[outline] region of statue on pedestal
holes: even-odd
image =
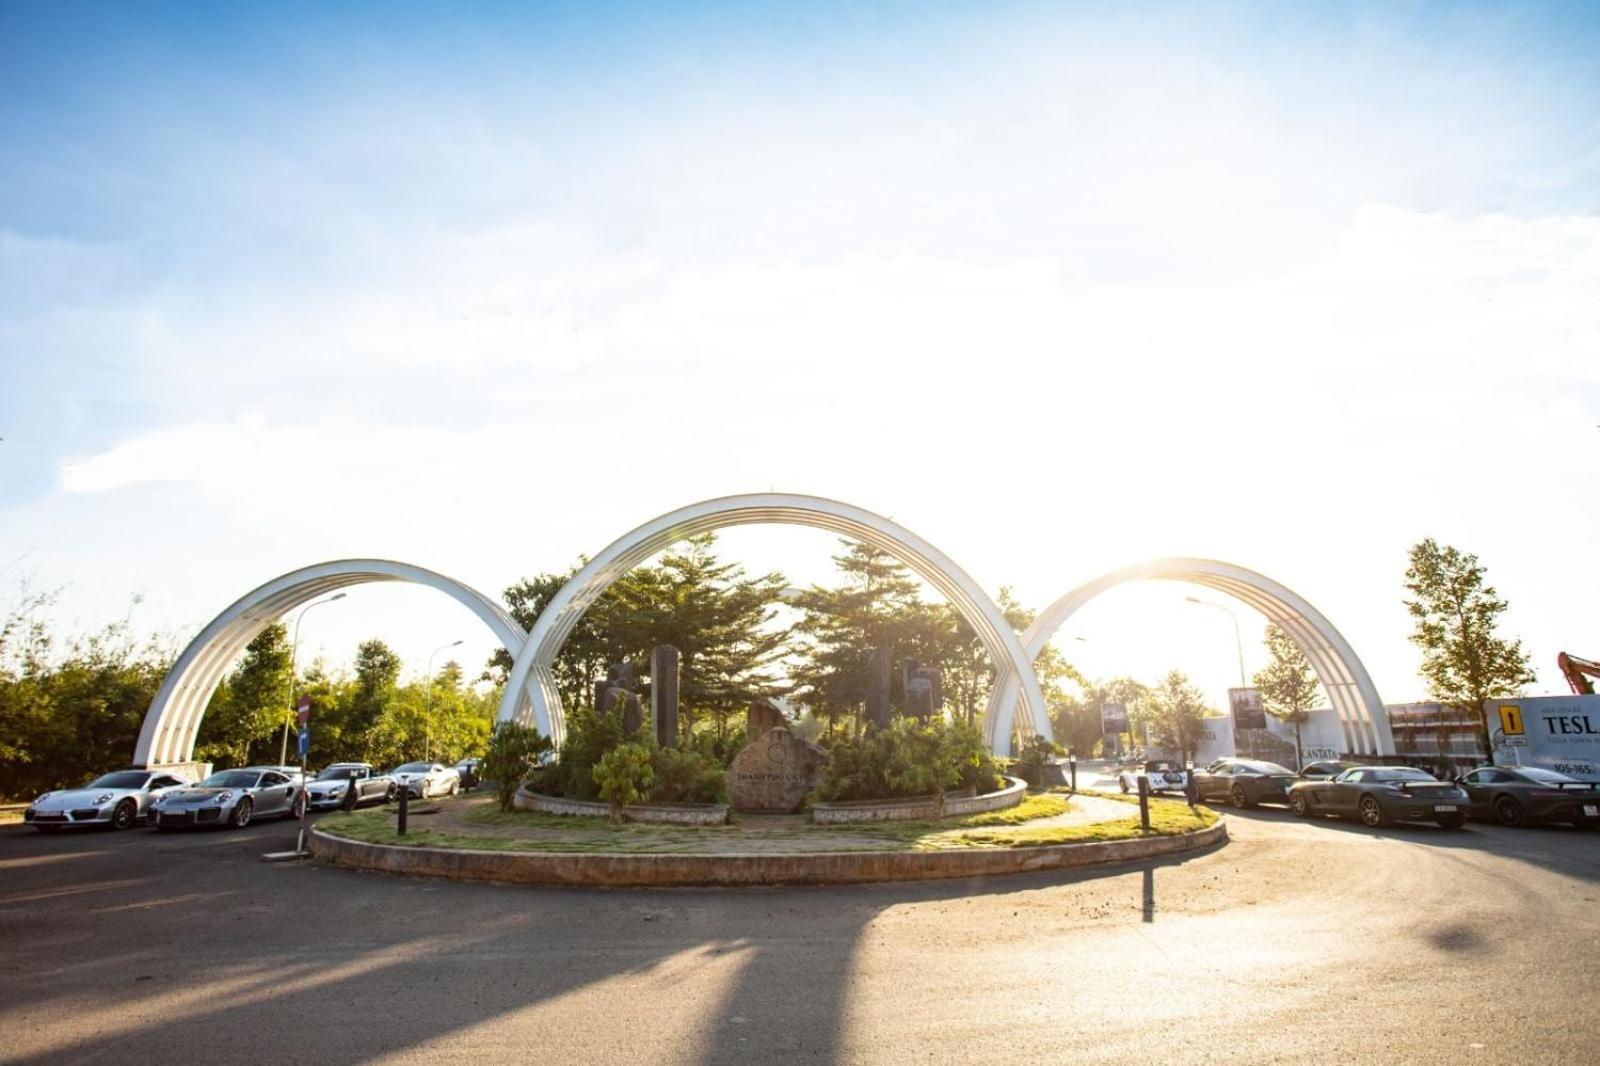
[[[634,681],[632,666],[624,662],[616,662],[608,666],[607,678],[596,683],[595,707],[599,713],[608,714],[620,706],[622,710],[622,723],[624,735],[630,737],[637,733],[643,721],[641,703],[637,694],[633,691]]]

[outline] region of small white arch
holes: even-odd
[[[1020,728],[1051,735],[1042,694],[1020,640],[995,603],[960,567],[928,543],[888,519],[853,505],[818,497],[775,493],[731,496],[694,503],[647,522],[610,544],[561,588],[535,622],[509,678],[498,715],[500,720],[528,720],[559,747],[564,737],[564,714],[552,671],[557,654],[580,617],[606,589],[636,565],[677,541],[721,528],[760,523],[796,524],[835,532],[888,552],[944,595],[981,639],[1000,676],[1019,678],[1011,701],[1012,717],[1019,696],[1026,712]],[[1010,717],[1005,730],[997,734],[986,724],[990,746],[1001,755],[1009,753]]]
[[[1386,712],[1367,671],[1344,638],[1319,611],[1291,590],[1256,572],[1232,564],[1199,558],[1170,558],[1141,563],[1102,576],[1067,593],[1039,615],[1022,637],[1030,661],[1038,656],[1061,625],[1082,606],[1106,590],[1129,581],[1159,579],[1182,581],[1209,587],[1244,601],[1284,629],[1306,655],[1337,713],[1349,752],[1388,754],[1395,750]],[[1008,730],[1020,689],[1009,671],[992,690],[986,716]]]
[[[201,720],[227,668],[257,634],[290,610],[340,588],[372,582],[403,581],[440,590],[468,608],[487,626],[515,658],[522,650],[527,634],[500,605],[462,583],[425,568],[388,560],[358,559],[325,562],[285,574],[251,591],[217,616],[184,650],[164,680],[145,717],[134,756],[134,766],[189,762]]]

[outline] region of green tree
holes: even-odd
[[[264,628],[248,645],[239,664],[213,696],[203,719],[197,739],[196,753],[199,758],[226,766],[249,765],[251,744],[273,738],[282,727],[290,710],[290,652],[285,625],[274,623]]]
[[[1161,746],[1176,751],[1181,760],[1189,760],[1196,750],[1203,719],[1209,711],[1202,693],[1181,671],[1172,670],[1150,692],[1145,705],[1154,738]]]
[[[1475,555],[1442,545],[1429,538],[1411,547],[1404,585],[1411,596],[1404,601],[1416,627],[1410,639],[1422,649],[1421,673],[1433,698],[1475,714],[1479,722],[1480,743],[1485,751],[1493,751],[1484,717],[1486,700],[1517,695],[1535,678],[1521,641],[1496,636],[1496,625],[1509,604],[1485,580],[1486,570]]]
[[[645,797],[654,781],[650,750],[645,744],[628,743],[620,745],[606,753],[592,769],[592,776],[599,790],[600,797],[610,805],[612,821],[619,822],[623,820],[625,806],[639,802]]]
[[[1268,624],[1264,641],[1269,657],[1268,664],[1254,675],[1253,683],[1260,690],[1264,709],[1275,717],[1293,723],[1295,728],[1296,769],[1302,765],[1301,728],[1306,719],[1307,712],[1319,702],[1320,685],[1310,664],[1299,646],[1288,633],[1276,624]]]
[[[494,782],[498,803],[502,811],[513,810],[515,795],[522,782],[533,772],[541,756],[551,749],[550,741],[535,729],[513,722],[502,722],[497,725],[489,739],[482,765],[483,779]]]
[[[361,744],[361,761],[378,762],[383,754],[393,759],[401,753],[395,740],[409,732],[389,713],[396,700],[401,660],[382,640],[370,639],[359,645],[356,660],[354,689],[351,695],[346,728]]]

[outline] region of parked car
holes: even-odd
[[[1299,781],[1289,788],[1289,806],[1296,816],[1328,815],[1357,818],[1368,827],[1378,828],[1396,821],[1432,821],[1445,828],[1457,828],[1465,824],[1468,816],[1469,799],[1467,793],[1454,783],[1441,781],[1424,771],[1408,767],[1358,766],[1346,770],[1333,779]]]
[[[398,792],[392,775],[377,772],[370,763],[335,763],[326,768],[314,779],[306,784],[307,799],[312,810],[344,806],[351,808],[370,801],[387,802],[393,800]]]
[[[1346,770],[1352,768],[1357,764],[1336,760],[1319,760],[1307,764],[1301,768],[1298,776],[1305,780],[1326,780],[1337,776]]]
[[[459,776],[461,789],[469,791],[478,787],[482,782],[480,770],[482,760],[478,758],[466,758],[457,763],[454,768]]]
[[[197,785],[169,791],[150,807],[149,823],[161,830],[202,825],[228,825],[241,829],[257,817],[280,816],[298,816],[305,794],[298,781],[275,769],[245,768],[214,773]]]
[[[154,771],[133,769],[104,774],[82,788],[46,792],[35,799],[24,811],[24,822],[42,831],[52,831],[67,825],[102,824],[118,829],[128,829],[143,819],[152,803],[171,790],[183,787],[186,783],[174,775]]]
[[[1508,827],[1559,822],[1566,822],[1584,828],[1600,827],[1600,785],[1581,781],[1559,772],[1537,767],[1481,767],[1456,779],[1469,797],[1471,817],[1483,819],[1493,819]]]
[[[456,770],[434,762],[414,762],[401,765],[392,773],[397,787],[407,790],[411,797],[426,799],[440,795],[454,795],[460,790],[460,777]]]
[[[1259,760],[1226,758],[1214,762],[1205,770],[1196,772],[1195,777],[1199,800],[1223,800],[1239,808],[1250,808],[1262,803],[1288,803],[1287,788],[1298,779],[1294,772],[1278,764]]]
[[[1187,786],[1187,773],[1179,763],[1166,760],[1151,760],[1144,763],[1142,767],[1122,770],[1118,775],[1119,788],[1124,794],[1137,791],[1139,777],[1148,779],[1150,792],[1183,791]]]

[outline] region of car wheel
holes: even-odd
[[[452,797],[456,796],[459,791],[459,782],[452,782],[448,795]]]
[[[1437,819],[1437,823],[1441,828],[1450,829],[1458,829],[1463,827],[1466,823],[1467,819],[1465,814],[1455,814],[1442,816]]]
[[[1388,820],[1379,802],[1373,796],[1362,796],[1358,806],[1358,812],[1361,822],[1370,828],[1378,828],[1386,825]]]
[[[229,820],[232,827],[237,828],[244,828],[250,823],[253,811],[253,801],[247,797],[241,799],[236,805]]]
[[[124,830],[132,827],[137,819],[137,804],[132,800],[124,800],[115,807],[111,817],[111,826],[117,830]]]
[[[1119,777],[1119,783],[1120,789],[1123,794],[1127,794],[1130,792],[1130,788],[1126,779]]]
[[[1503,825],[1514,827],[1523,825],[1525,821],[1525,813],[1522,805],[1515,799],[1509,796],[1502,796],[1496,800],[1493,808],[1496,819]]]
[[[394,784],[392,783],[387,787],[383,802],[387,804],[395,802],[397,795],[397,790]]]
[[[307,798],[305,792],[302,790],[291,804],[288,817],[295,819],[302,818],[306,811]]]
[[[359,804],[359,793],[353,783],[347,790],[341,805],[345,810],[354,810]]]
[[[1310,813],[1304,797],[1297,794],[1291,793],[1289,797],[1289,805],[1292,813],[1297,817],[1304,818],[1309,817]]]
[[[1230,790],[1230,801],[1235,808],[1247,808],[1255,806],[1249,800],[1247,795],[1242,785],[1235,783]]]

